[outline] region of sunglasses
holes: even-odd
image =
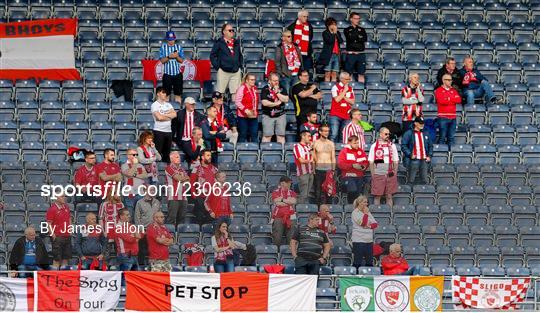
[[[387,136],[391,135],[388,133],[383,133],[383,135]]]
[[[137,156],[139,154],[129,154],[127,155],[133,156]]]
[[[232,33],[236,31],[233,29],[228,29],[227,31]]]
[[[288,36],[283,36],[286,38],[291,38],[291,35],[286,35]]]

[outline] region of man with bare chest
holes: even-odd
[[[330,140],[328,138],[330,134],[330,130],[328,125],[322,125],[319,130],[320,137],[312,145],[315,167],[315,176],[314,183],[316,204],[323,204],[332,203],[331,199],[322,192],[321,184],[322,185],[326,177],[327,171],[334,171],[336,166],[335,149],[334,143]]]

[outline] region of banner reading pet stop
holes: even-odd
[[[41,20],[7,23],[0,23],[0,79],[8,79],[12,80],[23,79],[50,80],[80,80],[80,75],[75,66],[74,45],[74,40],[77,30],[77,19],[46,19]]]
[[[315,311],[317,276],[250,273],[239,272],[218,274],[208,273],[175,272],[167,273],[136,272],[125,272],[127,290],[125,310],[148,311]]]

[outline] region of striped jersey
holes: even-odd
[[[314,174],[313,156],[311,151],[311,147],[302,143],[295,144],[293,149],[295,162],[297,171],[297,176],[308,174]],[[308,160],[312,162],[303,164],[299,162],[299,161],[300,158]]]
[[[160,48],[160,53],[159,57],[160,59],[168,56],[178,50],[178,56],[184,60],[184,53],[182,48],[177,44],[170,46],[164,42]],[[180,63],[175,59],[169,59],[164,65],[164,74],[172,75],[176,75],[180,74]]]
[[[425,160],[427,157],[427,155],[425,147],[424,136],[422,132],[420,132],[414,131],[414,145],[412,155],[415,159],[420,160]]]
[[[354,135],[358,137],[359,139],[359,143],[361,148],[364,149],[365,147],[364,131],[362,127],[359,125],[351,121],[351,122],[344,127],[342,131],[342,135],[343,141],[344,144],[348,144],[348,139],[349,137]]]
[[[187,172],[183,169],[181,165],[170,164],[165,168],[166,176],[166,183],[168,187],[167,190],[167,200],[188,200],[185,196],[183,191],[183,187],[182,183],[174,179],[173,176],[177,174],[183,174],[184,176],[188,176]]]

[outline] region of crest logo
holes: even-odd
[[[354,311],[365,311],[369,304],[371,300],[371,292],[369,288],[362,286],[352,286],[347,288],[344,296],[350,308]]]
[[[183,74],[183,79],[186,80],[195,80],[197,69],[194,63],[188,60],[185,60],[181,65],[180,70]]]
[[[435,311],[439,307],[441,298],[440,293],[438,289],[430,285],[426,285],[417,289],[414,295],[414,302],[417,308],[423,311],[431,312]]]
[[[378,307],[383,311],[403,311],[408,308],[409,300],[409,292],[406,286],[401,282],[397,280],[388,280],[379,285],[375,293],[375,301]]]
[[[12,290],[6,285],[2,283],[0,283],[0,311],[15,311],[16,305],[16,299],[14,294]]]

